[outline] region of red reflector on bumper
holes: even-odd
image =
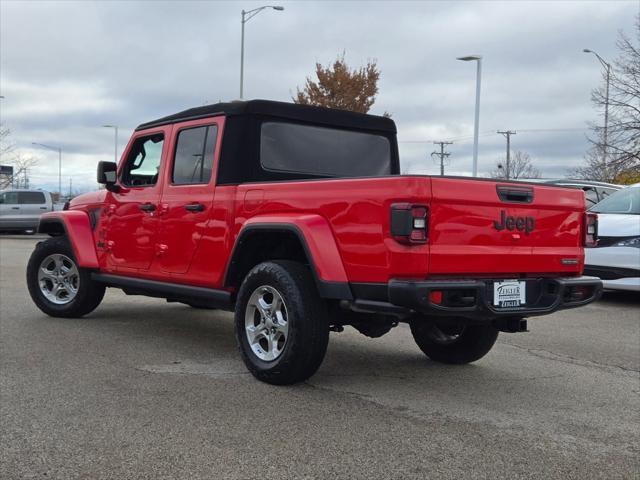
[[[430,302],[434,304],[442,304],[443,297],[442,292],[442,291],[435,290],[430,292],[429,297]]]

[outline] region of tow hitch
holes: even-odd
[[[493,326],[498,330],[502,332],[512,333],[523,332],[528,332],[527,325],[527,320],[522,318],[516,317],[506,317],[504,318],[500,318],[493,320]]]

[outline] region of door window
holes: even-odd
[[[172,180],[173,184],[181,185],[188,184],[205,184],[210,181],[212,174],[213,163],[217,132],[217,125],[213,125],[181,130],[178,136],[172,175]]]
[[[20,204],[45,204],[46,202],[45,196],[43,192],[18,192],[18,199]]]
[[[7,192],[0,194],[0,204],[18,204],[18,197],[17,192]]]
[[[122,184],[128,186],[145,187],[154,186],[157,182],[161,163],[162,151],[164,140],[164,135],[162,133],[136,139],[127,158],[121,177]]]

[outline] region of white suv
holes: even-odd
[[[590,208],[591,212],[598,213],[598,247],[585,249],[586,256],[585,263],[585,275],[601,277],[605,289],[640,291],[640,182],[613,193],[601,202]]]

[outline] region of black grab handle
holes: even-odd
[[[498,185],[496,188],[499,199],[504,202],[527,203],[532,203],[534,196],[532,187],[525,187],[503,186]]]

